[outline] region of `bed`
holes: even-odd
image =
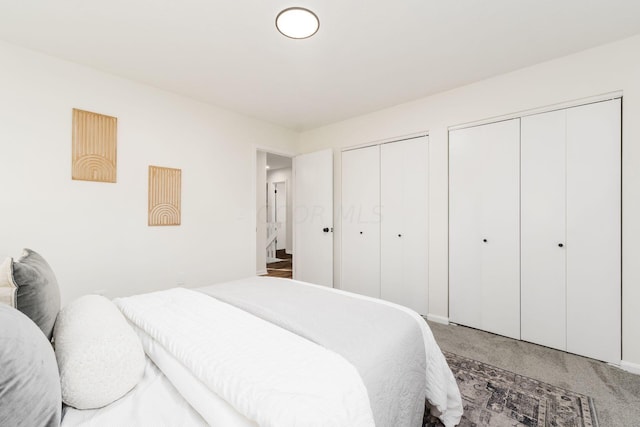
[[[462,414],[460,395],[454,378],[424,319],[409,309],[384,301],[293,280],[265,277],[250,278],[194,289],[178,288],[113,300],[144,349],[143,373],[132,389],[110,404],[94,409],[78,409],[64,405],[61,426],[164,425],[245,427],[250,426],[421,426],[426,401],[430,409],[447,426],[457,425]]]

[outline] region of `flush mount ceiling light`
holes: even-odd
[[[319,30],[319,19],[314,13],[307,9],[299,7],[292,7],[284,10],[279,13],[276,18],[276,26],[278,31],[287,37],[295,39],[304,39],[312,36]]]

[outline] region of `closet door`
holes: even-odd
[[[521,118],[521,326],[521,339],[566,351],[566,159],[566,109]]]
[[[567,351],[618,364],[621,357],[621,167],[621,100],[618,99],[567,109]]]
[[[428,213],[427,209],[428,199],[428,145],[427,136],[408,140],[384,144],[380,147],[381,164],[381,298],[406,306],[423,315],[428,314]]]
[[[341,279],[342,289],[353,292],[374,297],[380,297],[380,150],[378,145],[364,148],[346,151],[342,153],[342,210],[341,214],[342,234]]]
[[[449,251],[450,319],[453,322],[520,339],[519,192],[519,145],[520,133],[519,118],[501,122],[452,131],[449,135],[450,162],[449,201]]]

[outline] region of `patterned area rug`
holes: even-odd
[[[443,352],[455,376],[463,398],[464,414],[459,427],[479,426],[512,427],[516,426],[555,427],[598,427],[594,403],[592,398],[482,363],[450,353]],[[440,427],[443,423],[426,412],[423,427]]]

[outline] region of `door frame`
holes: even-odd
[[[256,275],[263,272],[258,271],[256,267],[257,261],[257,230],[258,226],[257,219],[258,207],[256,202],[257,198],[257,180],[258,176],[257,165],[257,158],[258,152],[263,152],[291,158],[292,160],[292,175],[293,173],[293,158],[295,157],[296,153],[292,151],[277,149],[272,147],[256,144],[252,144],[251,154],[252,152],[251,164],[253,173],[252,174],[253,178],[251,184],[251,197],[253,208],[253,213],[251,214],[250,223],[254,232],[250,249],[251,252],[249,257],[251,269]],[[295,204],[294,193],[292,193],[292,204]],[[294,233],[295,223],[292,226],[292,233]],[[292,270],[295,270],[295,266],[292,264]],[[295,251],[295,240],[293,246]],[[259,190],[264,192],[264,189]]]

